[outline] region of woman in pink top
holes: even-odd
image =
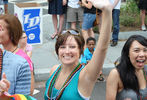
[[[14,53],[21,56],[26,59],[29,64],[31,72],[33,71],[33,66],[32,62],[30,58],[22,49],[19,49]]]
[[[4,49],[13,53],[21,56],[26,59],[30,66],[31,74],[31,80],[30,95],[32,95],[34,90],[34,80],[33,67],[32,62],[29,56],[22,50],[18,48],[18,44],[20,39],[22,36],[22,27],[20,22],[17,17],[16,17],[13,15],[5,14],[7,15],[1,15],[0,19],[1,23],[0,26],[2,30],[1,36],[2,38],[1,43]],[[2,34],[3,32],[3,36]]]
[[[20,40],[19,41],[19,48],[23,50],[31,59],[32,56],[32,45],[28,44],[27,41],[27,36],[25,32],[23,32],[23,34]]]

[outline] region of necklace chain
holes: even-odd
[[[14,53],[17,49],[18,47],[17,47],[11,52]]]

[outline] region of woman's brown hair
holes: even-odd
[[[22,27],[20,22],[18,18],[15,16],[11,14],[3,14],[5,15],[0,15],[0,20],[4,20],[7,24],[7,27],[6,27],[8,31],[9,37],[13,44],[14,45],[18,45],[18,43],[22,35]]]
[[[84,53],[83,52],[85,42],[83,37],[80,33],[76,35],[75,34],[71,34],[68,30],[67,32],[63,34],[61,33],[58,37],[56,41],[55,48],[56,53],[58,56],[58,51],[60,46],[64,44],[69,36],[73,36],[77,43],[80,50],[80,55]]]

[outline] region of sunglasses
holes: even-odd
[[[79,31],[75,30],[63,30],[61,34],[69,33],[75,35],[79,35],[81,33]]]

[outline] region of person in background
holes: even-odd
[[[91,37],[89,37],[86,42],[87,49],[86,47],[84,50],[84,52],[81,56],[81,64],[85,66],[86,65],[88,64],[91,59],[93,55],[93,53],[95,49],[96,42],[95,38]],[[98,81],[104,81],[104,79],[102,74],[102,70],[101,69],[100,74],[98,78]]]
[[[8,0],[3,0],[4,4],[5,14],[8,14]]]
[[[84,13],[83,17],[82,30],[82,34],[85,40],[85,43],[88,37],[93,37],[94,39],[93,25],[94,22],[96,18],[96,8],[91,4],[92,3],[87,1],[87,0],[82,0],[82,4],[84,5]]]
[[[31,93],[30,93],[32,96],[34,89],[34,83],[33,64],[29,56],[22,50],[18,48],[18,44],[20,39],[22,35],[22,28],[21,24],[19,20],[16,16],[7,14],[3,15],[1,15],[0,18],[0,27],[2,31],[1,32],[3,41],[2,39],[1,42],[3,43],[1,43],[4,49],[5,50],[9,51],[15,54],[20,56],[25,59],[28,63],[30,68],[31,74],[31,90],[30,88]]]
[[[27,36],[25,32],[23,32],[22,36],[19,41],[19,48],[23,50],[31,59],[32,56],[32,45],[28,44],[27,41]]]
[[[138,6],[140,10],[141,24],[141,29],[142,31],[146,31],[145,20],[146,13],[147,7],[147,0],[139,0],[139,2]]]
[[[116,46],[118,42],[119,30],[120,29],[119,24],[120,8],[121,4],[121,0],[110,0],[110,1],[112,4],[112,8],[113,8],[112,12],[113,26],[112,40],[111,45],[112,47]]]
[[[67,9],[67,23],[71,23],[70,27],[71,29],[75,29],[76,30],[77,29],[76,25],[77,27],[76,23],[77,25],[77,20],[80,25],[79,24],[79,28],[81,26],[83,19],[83,8],[80,6],[81,2],[80,0],[68,0]]]
[[[49,4],[48,9],[48,13],[52,15],[52,19],[54,27],[54,32],[51,37],[53,39],[58,35],[61,33],[64,21],[64,15],[66,12],[67,5],[65,4],[67,4],[67,0],[48,0],[48,6]],[[58,27],[58,20],[57,15],[59,15],[59,30]]]
[[[89,100],[91,94],[95,85],[95,83],[99,74],[99,73],[102,68],[104,61],[104,60],[108,46],[110,40],[110,36],[112,24],[112,7],[109,1],[110,0],[90,0],[90,1],[95,7],[100,9],[103,11],[102,18],[102,27],[100,33],[99,39],[92,57],[91,61],[85,66],[81,65],[79,62],[80,55],[83,53],[83,50],[85,42],[83,37],[82,36],[78,31],[74,30],[69,30],[63,31],[61,35],[58,36],[55,46],[55,50],[61,62],[61,64],[53,66],[50,72],[49,78],[46,83],[46,88],[44,96],[45,100],[49,100],[47,99],[54,100],[52,99],[61,100]]]
[[[144,70],[144,67],[147,60],[147,38],[144,37],[140,35],[132,35],[132,36],[128,38],[128,39],[124,45],[122,50],[120,60],[118,64],[117,66],[116,64],[116,68],[112,69],[107,79],[106,90],[106,100],[146,100],[147,98],[147,70]]]
[[[81,64],[85,66],[85,65],[89,64],[88,63],[91,59],[93,55],[93,53],[95,49],[96,42],[95,38],[91,37],[89,37],[88,39],[87,37],[86,46],[87,46],[84,50],[84,52],[81,56]]]

